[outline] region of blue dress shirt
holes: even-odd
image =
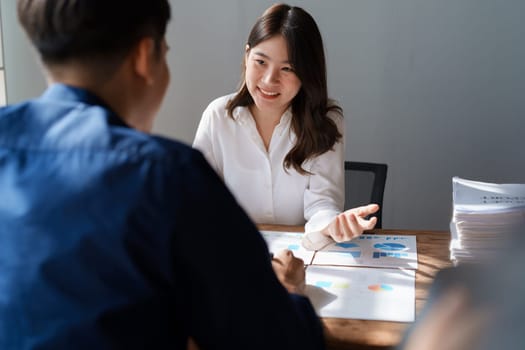
[[[143,133],[129,127],[98,98],[84,90],[55,83],[39,98],[0,109],[0,349],[185,349],[188,336],[192,336],[202,349],[317,349],[323,347],[321,324],[307,298],[287,293],[273,273],[267,248],[258,231],[199,152],[181,143]]]

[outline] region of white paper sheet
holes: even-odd
[[[350,241],[341,243],[334,243],[316,252],[312,264],[317,265],[358,266],[404,268],[417,269],[418,265],[417,260],[417,254],[416,237],[409,235],[376,235],[364,234]]]
[[[525,209],[525,184],[496,184],[469,180],[458,177],[453,177],[453,196],[454,210],[457,212],[472,212],[495,213],[502,211],[507,211],[514,208],[520,210]]]
[[[288,249],[292,251],[295,256],[301,258],[304,262],[305,266],[311,263],[315,252],[313,251],[306,250],[301,244],[303,233],[286,232],[270,231],[260,231],[263,237],[268,245],[270,252],[275,253],[279,251],[284,249]]]
[[[319,316],[324,317],[407,322],[413,322],[415,317],[415,270],[351,267],[317,266],[311,265],[306,268],[306,292]]]

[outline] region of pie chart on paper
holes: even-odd
[[[386,284],[374,284],[376,285],[372,285],[368,286],[368,289],[375,292],[388,291],[393,291],[394,288],[390,285]]]
[[[387,251],[396,251],[405,250],[407,247],[405,245],[397,243],[378,243],[374,245],[374,248]]]

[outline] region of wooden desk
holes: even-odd
[[[390,349],[399,344],[405,331],[411,323],[330,318],[323,318],[325,329],[325,335],[328,349]],[[449,256],[450,233],[443,231],[388,230],[374,230],[366,233],[387,234],[416,235],[418,258],[418,268],[416,272],[415,289],[416,301],[416,316],[420,312],[428,297],[428,291],[435,275],[441,269],[452,266]],[[259,225],[259,229],[266,230],[297,232],[303,232],[303,227],[274,225]]]

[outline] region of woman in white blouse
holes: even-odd
[[[376,203],[342,212],[344,204],[344,123],[341,108],[328,99],[324,50],[321,35],[313,18],[301,8],[279,4],[269,7],[256,22],[248,38],[244,60],[245,67],[239,92],[213,100],[203,113],[193,145],[202,152],[255,223],[291,225],[305,225],[305,236],[303,243],[308,249],[319,249],[334,240],[339,242],[348,240],[375,226],[376,218],[364,219],[379,209]]]

